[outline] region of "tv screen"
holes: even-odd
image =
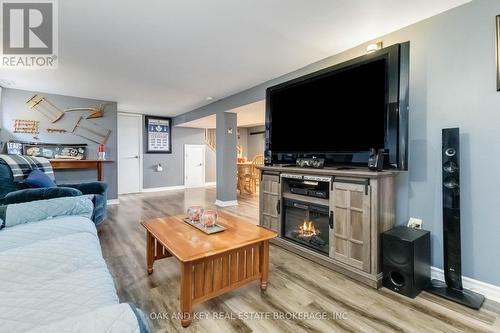
[[[408,166],[409,64],[409,41],[387,47],[377,51],[268,88],[266,92],[266,139],[265,164],[293,165],[298,157],[316,157],[325,159],[325,165],[335,167],[339,165],[367,166],[370,148],[384,149],[384,167],[407,170]]]
[[[272,140],[272,151],[283,153],[327,153],[366,152],[373,148],[384,148],[387,95],[387,58],[382,58],[373,61],[329,72],[270,91],[268,96],[272,122],[270,129],[270,136]]]

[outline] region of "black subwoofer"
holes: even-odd
[[[429,285],[430,281],[430,233],[427,231],[405,227],[394,228],[382,234],[383,279],[383,286],[406,296],[413,298],[417,296],[421,291]]]
[[[478,309],[484,301],[484,296],[471,291],[463,289],[462,282],[461,257],[460,208],[460,161],[459,128],[442,129],[442,184],[443,206],[443,237],[444,269],[445,283],[437,280],[433,280],[427,291],[472,308]]]

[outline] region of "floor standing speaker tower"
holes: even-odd
[[[463,288],[462,283],[461,258],[460,215],[460,169],[459,128],[442,129],[442,181],[443,203],[443,235],[444,257],[444,269],[445,283],[438,280],[432,280],[431,286],[426,290],[430,292],[472,308],[477,309],[481,306],[484,300],[484,296]]]

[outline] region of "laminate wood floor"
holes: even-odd
[[[194,306],[195,317],[191,326],[185,329],[181,327],[180,320],[175,318],[179,310],[179,285],[180,267],[175,258],[166,258],[155,263],[155,271],[151,276],[146,273],[145,248],[145,230],[138,224],[141,220],[185,212],[190,205],[212,206],[215,201],[215,188],[202,188],[120,196],[120,205],[109,206],[107,221],[98,228],[104,257],[113,276],[120,300],[136,304],[149,318],[153,332],[377,332],[500,332],[500,304],[487,300],[480,311],[474,311],[424,292],[415,299],[406,298],[386,289],[374,290],[337,273],[275,246],[270,247],[270,267],[269,286],[266,292],[261,292],[257,281],[204,303]],[[258,223],[258,197],[247,195],[239,198],[239,206],[223,209]]]

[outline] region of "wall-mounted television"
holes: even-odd
[[[293,164],[298,157],[312,157],[325,158],[327,165],[367,165],[370,148],[385,149],[386,167],[406,170],[407,166],[409,57],[409,42],[390,46],[380,50],[280,84],[266,89],[266,164]]]

